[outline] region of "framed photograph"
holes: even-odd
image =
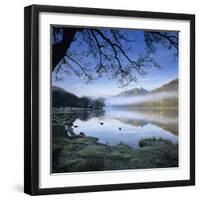
[[[24,125],[24,191],[31,195],[85,192],[147,188],[195,185],[195,16],[190,14],[183,14],[117,10],[71,7],[33,5],[25,8],[25,114]]]

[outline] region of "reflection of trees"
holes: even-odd
[[[105,113],[105,111],[103,110],[94,110],[90,111],[82,112],[75,114],[77,115],[76,119],[79,119],[83,121],[86,121],[92,118],[96,117],[99,118],[97,117],[102,117]]]
[[[83,121],[86,121],[92,118],[97,117],[102,117],[105,113],[105,111],[103,110],[96,110],[92,109],[94,110],[78,110],[68,111],[64,113],[58,114],[60,113],[53,113],[53,121],[59,124],[66,125],[73,125],[73,122],[77,119],[79,119]]]
[[[106,76],[110,79],[116,80],[123,86],[128,84],[133,81],[136,81],[138,75],[145,75],[148,67],[154,66],[158,67],[160,65],[155,61],[156,44],[160,44],[174,51],[177,56],[178,54],[178,32],[143,32],[144,41],[146,51],[141,54],[137,53],[137,46],[135,38],[133,38],[133,32],[122,29],[109,29],[103,28],[99,29],[95,28],[87,29],[89,28],[74,28],[54,26],[52,29],[52,72],[55,72],[57,79],[59,71],[62,75],[64,73],[68,75],[72,73],[85,80],[90,81],[102,76]],[[73,46],[73,42],[76,42],[76,51],[69,47]],[[89,60],[93,60],[93,62],[89,62]]]

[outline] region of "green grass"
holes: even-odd
[[[98,143],[98,139],[93,137],[76,137],[72,138],[63,138],[59,140],[57,137],[52,140],[57,142],[53,146],[53,173],[68,172],[98,171],[107,170],[137,169],[155,168],[178,167],[178,145],[171,142],[163,139],[149,138],[144,139],[139,142],[140,148],[134,149],[129,146],[124,144],[120,144],[115,146],[111,146],[103,144]]]

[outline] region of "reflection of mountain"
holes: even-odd
[[[118,120],[123,123],[131,125],[135,127],[142,127],[150,123],[172,133],[176,135],[178,134],[178,114],[177,109],[138,109],[122,108],[124,109],[113,110],[109,113],[108,111],[107,115]]]
[[[178,79],[175,79],[166,84],[165,84],[160,87],[150,91],[148,91],[142,88],[137,88],[130,90],[125,91],[120,93],[107,101],[108,105],[114,106],[118,106],[139,107],[178,107]]]
[[[163,129],[172,133],[176,135],[178,135],[178,124],[176,123],[166,123],[168,124],[156,122],[150,122],[153,124]]]
[[[139,119],[134,119],[120,118],[114,118],[121,122],[125,124],[132,125],[130,126],[142,128],[143,127],[148,124],[149,124],[149,122],[145,120]]]

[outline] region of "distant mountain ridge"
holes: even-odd
[[[149,95],[162,92],[177,92],[178,90],[178,79],[175,79],[163,85],[162,86],[155,89],[149,91],[141,87],[142,88],[135,88],[121,92],[113,97],[121,97],[136,96],[147,95],[147,94]]]
[[[150,91],[151,95],[152,94],[163,92],[173,92],[171,91],[176,92],[178,92],[178,79],[175,79],[165,84],[160,87]]]
[[[178,107],[178,79],[175,79],[153,90],[149,91],[143,88],[136,88],[122,92],[114,96],[113,95],[113,99],[118,98],[130,98],[128,99],[133,98],[133,100],[127,104],[126,103],[123,105],[123,99],[121,101],[119,104],[119,106],[125,106],[147,107]],[[141,99],[141,101],[137,100],[140,99]]]
[[[149,91],[141,87],[142,88],[136,88],[129,90],[124,91],[114,96],[117,97],[122,97],[133,96],[137,96],[144,95],[149,93]]]
[[[106,105],[116,106],[137,107],[178,107],[178,79],[175,79],[153,90],[149,91],[141,87],[142,88],[132,88],[134,89],[124,91],[112,97],[111,102]],[[101,98],[95,100],[85,96],[86,97],[79,97],[74,94],[67,91],[59,87],[53,85],[52,90],[52,103],[53,107],[71,107],[98,108],[102,108],[104,105],[104,100],[105,99]]]

